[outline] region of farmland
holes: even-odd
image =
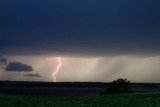
[[[107,95],[101,95],[101,92],[103,92],[107,86],[107,83],[50,83],[18,82],[0,82],[0,107],[160,107],[160,89],[159,84],[152,84],[134,83],[130,84],[131,86],[132,93],[125,94]]]
[[[114,95],[96,96],[90,96],[72,97],[55,97],[37,96],[18,96],[4,95],[0,95],[0,106],[3,107],[159,107],[160,105],[160,93],[145,93],[141,94],[132,94]]]

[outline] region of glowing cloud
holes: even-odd
[[[55,76],[59,71],[59,70],[62,65],[61,58],[59,56],[58,59],[59,64],[56,69],[57,70],[53,73],[52,77],[53,75],[54,82],[56,82],[56,77]]]

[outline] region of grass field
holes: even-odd
[[[71,97],[54,97],[36,96],[18,96],[4,95],[0,95],[0,107],[160,107],[160,93],[141,93],[137,94],[132,94],[114,95],[97,96],[93,96]]]
[[[149,85],[143,84],[132,84],[131,89],[132,93],[128,94],[107,95],[101,95],[99,94],[105,90],[103,89],[107,89],[102,87],[101,88],[91,87],[90,88],[86,87],[77,87],[79,88],[73,87],[57,87],[59,88],[47,86],[45,87],[41,87],[44,85],[39,85],[33,86],[28,86],[24,87],[16,85],[14,86],[3,86],[3,84],[0,88],[0,92],[4,94],[0,94],[0,107],[160,107],[160,89],[159,84],[147,84]],[[83,86],[83,83],[79,83],[82,84]],[[86,95],[84,96],[81,95]],[[60,97],[57,96],[62,96]]]

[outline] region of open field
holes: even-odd
[[[98,83],[84,82],[68,82],[62,83],[44,82],[17,82],[9,81],[11,82],[5,81],[1,81],[0,84],[0,92],[1,94],[18,95],[36,95],[41,96],[39,95],[50,96],[85,96],[98,95],[103,92],[106,88],[106,84],[102,83]]]
[[[107,88],[99,87],[93,87],[95,88],[91,87],[0,87],[0,93],[2,94],[15,95],[32,96],[34,95],[39,96],[62,96],[60,97],[67,96],[92,96],[99,95]],[[132,93],[158,93],[160,92],[160,88],[158,87],[159,88],[151,87],[132,87],[131,89]]]
[[[70,97],[58,97],[34,96],[16,96],[4,95],[0,95],[0,107],[160,107],[160,93],[145,93],[141,94],[132,94],[114,95],[96,96],[92,96]]]
[[[28,83],[20,82],[0,82],[0,107],[160,107],[160,89],[159,84],[141,84],[143,83],[130,84],[132,93],[128,94],[106,95],[99,95],[106,89],[107,85],[103,83],[50,83],[42,83],[26,82]]]
[[[91,82],[61,82],[57,83],[49,82],[32,82],[14,81],[0,81],[0,92],[1,94],[18,95],[34,95],[57,96],[88,96],[99,95],[107,88],[108,84],[109,83]],[[132,83],[130,84],[131,88],[131,91],[134,93],[141,93],[156,92],[160,92],[160,84],[156,83]]]
[[[72,87],[68,88],[56,87],[58,88],[51,87],[53,88],[49,87],[0,87],[0,93],[4,94],[15,95],[28,95],[26,96],[30,95],[28,96],[32,95],[36,95],[41,96],[39,95],[48,96],[85,96],[83,95],[88,96],[99,95],[101,93],[106,89],[104,88],[83,88],[77,87],[79,88],[75,87],[76,88]]]

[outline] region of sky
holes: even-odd
[[[53,0],[13,0],[1,0],[0,5],[0,80],[36,81],[53,81],[52,75],[58,65],[57,57],[60,57],[63,64],[59,70],[58,74],[56,74],[57,82],[70,81],[93,81],[108,82],[118,78],[126,78],[134,82],[160,82],[160,66],[159,68],[160,60],[160,13],[159,15],[160,7],[160,0]]]

